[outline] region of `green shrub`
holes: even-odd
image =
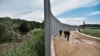
[[[12,38],[13,35],[13,31],[9,28],[11,27],[8,27],[2,24],[0,24],[0,43],[9,42],[13,40],[13,36]]]
[[[9,50],[2,53],[2,56],[45,56],[44,53],[45,48],[43,47],[45,46],[44,43],[44,34],[43,30],[39,29],[35,29],[34,31],[33,29],[32,37],[26,41],[24,42],[18,47],[15,46]],[[16,47],[16,48],[15,49],[15,47]]]

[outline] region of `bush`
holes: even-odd
[[[2,56],[45,56],[45,49],[44,45],[45,47],[44,42],[44,34],[43,30],[39,29],[35,29],[32,33],[32,37],[26,41],[22,43],[19,47],[14,48],[14,47],[9,49],[9,50],[2,53]]]
[[[12,41],[13,37],[12,39],[13,34],[12,31],[9,30],[12,30],[8,27],[2,24],[0,24],[0,43],[7,42],[8,42]]]

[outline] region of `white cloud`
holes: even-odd
[[[41,22],[44,18],[43,5],[44,5],[43,2],[45,1],[41,0],[2,0],[3,2],[0,1],[0,17],[8,16],[17,18],[21,18],[27,20],[32,20]],[[59,15],[66,11],[72,10],[73,9],[82,7],[91,6],[98,4],[99,2],[96,1],[98,0],[51,0],[52,10],[54,14],[55,15]],[[28,13],[25,13],[26,12]]]
[[[91,13],[87,16],[90,16],[100,14],[100,11],[96,11]]]
[[[25,18],[23,19],[35,21],[42,22],[44,17],[44,14],[42,10],[37,10],[35,11],[35,10],[30,13],[20,16],[20,18]]]
[[[10,17],[14,17],[12,16],[18,14],[17,10],[16,12],[12,12],[4,10],[0,10],[0,17],[7,17],[5,16]]]
[[[69,11],[73,9],[84,7],[92,6],[96,5],[100,3],[99,0],[54,0],[56,1],[52,1],[51,5],[53,14],[55,15],[59,15],[65,12],[65,11]]]
[[[59,20],[63,23],[73,25],[79,25],[83,24],[83,20],[84,21],[88,18],[82,17],[70,17],[66,18],[61,18],[57,19]]]
[[[41,22],[42,21],[44,17],[43,16],[43,0],[8,0],[10,1],[6,0],[2,0],[4,1],[0,1],[1,2],[0,5],[0,17],[5,17],[6,16],[16,18],[22,18],[23,19],[32,21],[32,20]]]
[[[88,21],[90,22],[86,22],[86,24],[100,24],[100,22],[94,22],[96,21],[92,22]]]

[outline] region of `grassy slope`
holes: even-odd
[[[9,48],[11,49],[2,53],[1,54],[0,56],[44,56],[44,45],[45,47],[44,42],[44,33],[42,29],[37,29],[33,30],[33,32],[32,37],[28,40],[23,42],[20,46],[16,48],[13,46],[13,48]]]
[[[85,29],[83,32],[83,33],[88,34],[92,36],[100,37],[100,29]]]

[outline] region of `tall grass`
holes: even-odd
[[[16,48],[16,45],[11,48],[8,50],[4,52],[2,52],[1,56],[44,56],[44,45],[45,47],[44,42],[44,31],[41,29],[35,29],[34,31],[33,29],[32,37],[26,41],[23,42],[20,46]]]
[[[85,29],[83,32],[83,33],[93,36],[100,37],[100,29]]]

